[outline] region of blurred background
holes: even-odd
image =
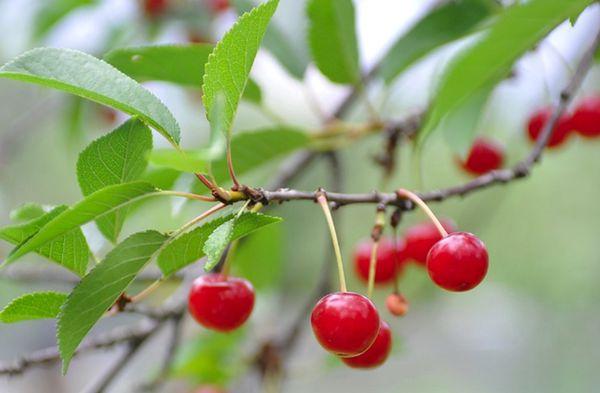
[[[404,319],[387,318],[394,333],[394,350],[388,362],[374,371],[359,371],[346,368],[318,346],[307,326],[293,355],[282,391],[289,392],[541,392],[592,392],[599,391],[600,331],[600,176],[599,141],[571,138],[564,147],[548,152],[529,178],[431,206],[440,216],[453,218],[462,230],[476,233],[488,246],[491,268],[485,281],[473,291],[458,294],[442,291],[433,285],[422,268],[410,265],[401,280],[401,289],[412,305]],[[209,334],[188,320],[174,371],[175,380],[161,389],[166,392],[190,392],[201,383],[222,383],[240,392],[259,389],[243,375],[248,348],[289,325],[318,281],[322,262],[330,243],[321,211],[313,203],[297,202],[269,209],[270,214],[282,216],[286,222],[252,237],[236,258],[238,271],[258,287],[258,305],[246,329],[234,335]],[[72,204],[81,198],[74,169],[78,154],[86,145],[127,118],[91,103],[82,104],[66,94],[2,79],[0,95],[0,225],[9,224],[9,211],[28,201],[47,205]],[[30,48],[44,46],[75,48],[101,57],[110,48],[151,43],[215,42],[238,18],[234,8],[214,13],[199,1],[173,1],[164,15],[151,16],[134,0],[89,1],[54,24],[40,26],[40,13],[49,13],[46,0],[0,0],[0,59],[3,63]],[[565,22],[516,65],[513,77],[496,87],[477,125],[477,133],[499,139],[506,147],[509,165],[518,161],[531,148],[525,136],[526,121],[535,109],[555,102],[585,48],[590,45],[600,23],[600,6],[594,5],[581,15],[574,26]],[[310,131],[320,126],[319,112],[331,113],[347,93],[347,88],[333,85],[310,63],[301,79],[285,68],[265,49],[258,56],[251,75],[262,91],[262,104],[242,103],[234,126],[239,133],[273,124],[273,113],[293,126]],[[439,2],[420,0],[355,0],[361,60],[367,70],[391,43]],[[375,82],[368,95],[378,111],[385,119],[402,119],[423,109],[434,91],[439,71],[468,39],[442,47],[403,73],[389,88]],[[65,378],[57,365],[33,368],[21,376],[0,377],[0,392],[84,392],[106,371],[123,350],[118,348],[79,356]],[[399,166],[386,191],[401,187],[427,190],[468,181],[442,133],[434,135],[419,158],[421,175],[409,145],[399,150]],[[198,91],[155,82],[144,84],[167,104],[181,125],[184,148],[200,147],[207,139],[209,130]],[[44,289],[69,290],[74,281],[54,279],[63,272],[33,254],[22,263],[0,273],[0,307],[22,293]],[[384,140],[375,134],[340,150],[344,192],[362,192],[382,188],[381,168],[374,164],[373,156],[382,150]],[[55,321],[36,321],[0,326],[0,362],[10,361],[30,351],[55,345]],[[171,230],[194,215],[199,205],[164,200],[147,203],[132,214],[123,232],[129,233],[148,228]],[[365,291],[351,270],[352,247],[358,240],[369,236],[374,216],[374,206],[351,206],[340,209],[336,217],[352,291]],[[132,392],[155,372],[165,348],[166,332],[161,332],[148,343],[111,388],[113,392]],[[304,1],[282,0],[273,22],[284,33],[300,62],[307,58]],[[332,185],[326,160],[319,160],[294,183],[295,188],[309,190]],[[266,186],[281,163],[277,161],[243,176],[245,184]],[[600,93],[600,67],[594,66],[576,99]],[[83,229],[93,250],[101,255],[109,248],[92,223]],[[91,335],[136,319],[126,314],[100,323]],[[173,293],[178,283],[166,284],[150,301],[157,302]],[[425,219],[420,212],[405,214],[401,229]],[[187,189],[194,179],[185,175],[177,179],[172,188]],[[374,299],[380,308],[390,288],[380,288]],[[38,272],[41,280],[19,277],[19,269]],[[0,260],[11,250],[10,244],[0,243]],[[359,120],[366,115],[358,107],[349,118]],[[154,147],[168,147],[157,136]]]

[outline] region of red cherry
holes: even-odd
[[[144,0],[144,10],[145,14],[149,16],[154,18],[158,17],[164,13],[168,7],[168,0]]]
[[[577,107],[571,118],[571,128],[584,137],[591,138],[600,136],[600,96],[595,96],[584,99]]]
[[[225,391],[220,388],[216,386],[208,385],[204,386],[202,386],[198,388],[195,392],[196,393],[225,393]]]
[[[528,137],[531,142],[535,142],[538,138],[546,123],[550,118],[553,112],[553,108],[547,107],[535,112],[529,121],[527,130],[528,132]],[[547,145],[550,148],[559,146],[565,142],[572,129],[570,118],[567,114],[563,114],[558,121]]]
[[[390,354],[392,343],[392,336],[390,327],[383,319],[380,323],[379,332],[373,344],[363,353],[357,356],[342,358],[342,361],[347,365],[353,368],[361,368],[365,369],[378,367],[384,363]]]
[[[435,244],[431,249],[427,258],[427,266],[428,272],[432,280],[439,286],[450,291],[464,291],[472,289],[480,283],[486,275],[488,268],[488,254],[484,243],[473,234],[465,232],[456,232],[449,235]]]
[[[326,295],[317,302],[311,314],[311,324],[316,338],[325,349],[337,355],[342,357],[359,355],[371,346],[378,334],[380,323],[379,315],[373,303],[363,295],[351,292],[337,292]]]
[[[401,294],[397,293],[391,293],[386,299],[386,306],[388,310],[392,315],[397,316],[404,316],[408,312],[409,306],[408,302],[405,297]]]
[[[474,142],[467,158],[464,162],[461,163],[463,168],[468,172],[475,175],[481,175],[498,168],[502,167],[504,159],[504,149],[500,144],[493,140],[481,137],[479,137]]]
[[[230,5],[228,0],[207,0],[208,4],[208,5],[213,12],[223,12],[229,9]]]
[[[230,331],[242,325],[249,317],[253,309],[255,297],[253,287],[247,280],[220,274],[209,274],[198,277],[194,282],[189,294],[188,307],[190,312],[197,322],[207,328],[219,331]]]
[[[416,262],[425,265],[429,251],[442,237],[434,224],[428,221],[413,226],[407,229],[405,233],[406,249],[405,253],[408,257]],[[448,233],[456,231],[456,225],[450,220],[441,220],[442,225]]]
[[[396,276],[399,265],[396,261],[394,243],[388,239],[384,238],[380,240],[377,252],[377,257],[375,273],[375,283],[382,284],[392,281]],[[355,269],[359,278],[366,282],[368,281],[370,265],[370,261],[373,244],[372,240],[365,240],[358,243],[354,255]]]

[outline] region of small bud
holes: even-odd
[[[392,315],[397,316],[403,316],[407,313],[409,309],[409,305],[407,301],[403,295],[398,293],[392,293],[387,297],[386,302],[386,306],[388,310]]]

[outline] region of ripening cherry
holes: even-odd
[[[145,14],[153,18],[158,17],[165,13],[168,7],[168,0],[144,0],[143,5],[144,10]]]
[[[408,302],[402,294],[398,293],[391,293],[386,299],[386,307],[391,314],[395,316],[404,316],[408,312],[409,306]]]
[[[550,107],[546,107],[535,112],[530,119],[527,127],[528,137],[531,142],[536,142],[546,123],[551,117],[554,109]],[[570,116],[564,113],[559,119],[551,136],[548,142],[547,147],[551,148],[560,146],[565,142],[572,129]]]
[[[396,260],[394,243],[386,238],[381,238],[377,251],[377,257],[375,273],[375,283],[382,284],[388,283],[395,279],[399,266]],[[369,275],[371,254],[373,246],[373,240],[364,240],[358,243],[355,249],[354,256],[354,262],[355,270],[359,278],[367,283]]]
[[[342,358],[342,361],[347,365],[353,368],[369,369],[377,367],[383,364],[387,359],[391,351],[392,341],[392,336],[390,327],[386,322],[381,320],[378,334],[372,345],[364,352],[358,356]]]
[[[207,3],[209,7],[213,12],[217,12],[217,13],[226,11],[229,9],[230,5],[228,0],[207,0]]]
[[[325,349],[340,357],[355,356],[360,354],[369,348],[376,338],[379,330],[380,320],[378,313],[373,303],[365,296],[351,292],[337,292],[326,295],[317,302],[311,314],[311,325],[316,338]]]
[[[200,324],[209,329],[224,332],[234,330],[243,324],[249,317],[253,309],[255,298],[254,290],[251,284],[245,279],[215,273],[201,276],[194,280],[188,299],[188,307],[191,314]]]
[[[593,96],[585,99],[577,106],[571,118],[571,123],[572,129],[584,137],[590,138],[599,137],[600,135],[600,96]]]
[[[435,244],[431,249],[427,258],[427,270],[432,280],[439,286],[450,291],[466,291],[471,289],[478,285],[484,278],[488,269],[488,254],[484,243],[473,234],[465,232],[456,232],[450,234]]]
[[[420,264],[425,265],[429,251],[442,237],[435,225],[431,222],[427,222],[419,223],[407,229],[404,237],[406,244],[405,254],[409,258]],[[441,220],[442,225],[447,232],[454,232],[456,228],[455,224],[450,220]]]
[[[480,137],[475,140],[465,161],[461,162],[463,169],[469,173],[475,175],[481,175],[491,171],[502,167],[504,160],[504,148],[497,142],[491,139]]]

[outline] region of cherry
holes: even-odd
[[[216,386],[210,385],[205,385],[207,386],[202,386],[198,388],[195,392],[196,393],[225,393],[225,391],[220,388]]]
[[[383,319],[380,323],[379,331],[375,340],[371,346],[363,353],[357,356],[342,358],[342,361],[347,365],[353,368],[364,368],[364,369],[377,367],[383,364],[390,354],[392,343],[392,336],[390,327]]]
[[[200,324],[207,328],[223,332],[235,329],[244,323],[251,314],[254,304],[255,297],[252,285],[244,279],[214,273],[201,276],[195,279],[189,294],[188,307],[191,314]]]
[[[230,5],[228,0],[207,0],[209,8],[214,12],[223,12],[229,9]]]
[[[168,0],[145,0],[143,5],[145,14],[149,16],[154,18],[158,17],[164,13],[168,7]]]
[[[405,234],[406,248],[405,252],[408,257],[416,262],[425,265],[429,251],[442,237],[434,224],[430,222],[424,222],[408,228]],[[441,223],[448,233],[456,231],[456,225],[450,220],[442,220]]]
[[[527,127],[528,137],[531,142],[536,142],[546,123],[550,118],[553,112],[553,108],[549,107],[546,107],[535,112],[530,119]],[[569,115],[563,114],[559,119],[548,142],[547,147],[551,148],[559,146],[565,142],[572,129]]]
[[[439,286],[450,291],[464,291],[472,289],[480,283],[486,275],[488,268],[488,254],[484,243],[473,234],[465,232],[456,232],[450,234],[435,244],[431,249],[427,258],[427,270],[432,280]]]
[[[375,273],[375,283],[382,284],[387,283],[395,279],[399,265],[396,261],[395,248],[393,242],[388,239],[384,238],[380,240],[377,252],[377,257]],[[365,240],[358,243],[354,253],[354,264],[356,272],[359,278],[366,282],[368,281],[370,265],[370,261],[373,244],[372,240]]]
[[[481,137],[480,137],[475,140],[465,161],[461,163],[464,170],[475,175],[481,175],[498,168],[502,167],[504,160],[504,149],[500,144],[493,140]]]
[[[577,107],[571,118],[572,129],[574,130],[582,136],[589,138],[598,137],[600,136],[600,96],[595,96],[584,99]]]
[[[375,340],[379,331],[380,319],[374,304],[365,296],[351,292],[337,292],[326,295],[317,302],[311,314],[311,324],[316,338],[325,349],[341,357],[356,356],[368,349]]]
[[[388,310],[392,315],[397,316],[404,316],[408,312],[409,306],[408,302],[402,294],[398,293],[391,293],[386,299],[386,306]]]

